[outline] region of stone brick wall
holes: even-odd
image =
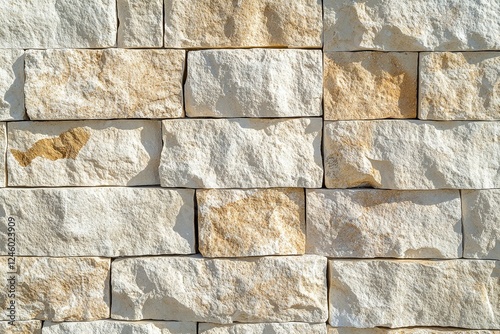
[[[500,333],[500,1],[494,0],[4,0],[0,2],[0,333],[74,334],[357,334]]]

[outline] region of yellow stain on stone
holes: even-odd
[[[77,128],[73,128],[60,134],[58,137],[38,140],[31,148],[24,152],[13,149],[10,150],[14,157],[23,168],[30,165],[33,160],[38,157],[42,157],[54,161],[60,159],[75,159],[82,147],[86,144],[90,137],[90,132],[81,126]]]

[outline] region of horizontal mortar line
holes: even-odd
[[[96,47],[94,48],[88,47],[20,47],[0,48],[0,50],[21,50],[28,51],[32,50],[36,51],[55,50],[129,50],[165,50],[194,51],[217,50],[247,50],[258,49],[281,50],[316,50],[323,51],[323,47],[317,46],[312,47],[302,46],[293,47],[281,46],[236,46],[234,47],[228,46],[190,47],[122,47],[113,46],[109,47]],[[360,51],[367,51],[365,50],[357,50]]]

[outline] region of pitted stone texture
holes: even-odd
[[[417,112],[417,73],[418,53],[350,52],[330,52],[324,54],[324,87],[325,119],[330,120],[370,119],[391,118],[416,118]]]
[[[7,334],[42,334],[42,325],[41,321],[34,320],[24,321],[19,321],[15,320],[14,325],[9,324],[8,321],[0,321],[0,333]]]
[[[6,162],[5,158],[7,146],[7,138],[6,123],[0,122],[0,187],[5,187],[6,185]]]
[[[307,252],[332,257],[358,257],[362,258],[383,257],[410,258],[458,258],[462,256],[461,205],[459,191],[418,191],[360,190],[308,190],[307,195]]]
[[[492,190],[462,191],[462,204],[464,235],[464,257],[471,258],[483,258],[500,260],[500,189]]]
[[[350,328],[348,327],[336,328],[328,326],[328,334],[499,334],[500,331],[492,330],[470,330],[450,328],[428,327],[430,328],[399,328],[395,329],[381,328]]]
[[[110,185],[150,185],[159,183],[158,169],[161,146],[161,135],[160,122],[135,120],[117,120],[111,121],[49,122],[18,122],[9,124],[9,139],[8,160],[9,186],[87,186]]]
[[[31,120],[103,119],[112,118],[161,118],[180,117],[184,115],[182,105],[182,83],[185,54],[183,50],[141,50],[108,49],[104,50],[31,50],[26,53],[26,82],[25,91],[27,112]]]
[[[112,317],[116,319],[136,320],[141,319],[157,319],[221,323],[244,322],[307,322],[314,323],[325,322],[327,317],[326,282],[326,258],[314,256],[272,257],[237,259],[209,259],[190,257],[157,257],[121,259],[113,261],[112,274]]]
[[[23,86],[24,88],[24,51],[19,49],[3,50],[0,49],[0,120],[21,120],[25,118],[24,101]]]
[[[322,120],[318,118],[294,119],[209,119],[167,120],[163,121],[163,135],[164,145],[162,153],[160,168],[161,186],[166,187],[217,188],[255,188],[278,187],[295,187],[316,188],[321,187],[323,174],[320,149]]]
[[[118,17],[120,24],[118,28],[118,48],[163,47],[163,0],[117,0]]]
[[[329,321],[332,326],[368,328],[378,326],[391,327],[430,326],[468,328],[475,329],[494,329],[500,327],[500,268],[495,261],[458,260],[438,261],[360,260],[356,261],[346,260],[331,260],[330,265],[330,316]]]
[[[500,188],[500,124],[492,122],[435,122],[392,120],[372,121],[326,122],[325,127],[325,138],[324,143],[326,186],[330,188],[343,188],[363,186],[392,189],[479,189]]]
[[[199,334],[307,334],[326,334],[326,328],[325,324],[290,323],[277,323],[255,324],[243,324],[221,325],[201,323],[199,326]]]
[[[116,40],[116,31],[117,21],[115,0],[90,0],[86,1],[76,0],[0,0],[0,8],[5,9],[0,12],[0,48],[97,48],[114,47]]]
[[[303,254],[305,250],[305,206],[304,191],[300,189],[272,189],[250,190],[197,190],[199,237],[199,250],[204,257],[235,257],[269,255],[284,255]]]
[[[500,2],[488,0],[465,1],[457,0],[362,0],[324,0],[324,50],[329,51],[349,51],[369,49],[373,50],[396,51],[427,51],[494,50],[500,49]]]
[[[186,112],[189,117],[275,117],[322,116],[322,69],[321,62],[322,54],[320,50],[286,50],[264,49],[248,49],[246,50],[217,50],[193,51],[188,53],[188,72],[186,84]]]
[[[477,52],[455,53],[447,52],[443,53],[437,52],[435,53],[421,53],[420,58],[420,86],[419,95],[420,101],[419,118],[424,119],[447,120],[500,120],[500,52]]]
[[[208,0],[195,1],[189,0],[170,0],[165,2],[165,47],[186,48],[208,47],[213,48],[236,47],[278,47],[282,46],[295,47],[322,47],[322,2],[318,0],[297,0],[293,1],[276,0],[232,1]]]
[[[43,334],[65,334],[69,333],[74,334],[110,334],[115,333],[138,334],[197,334],[196,323],[178,322],[151,321],[131,322],[108,320],[98,320],[100,321],[88,322],[77,322],[57,323],[45,322],[43,329]]]
[[[109,274],[110,260],[101,258],[57,258],[35,257],[16,257],[17,269],[16,304],[17,320],[24,320],[35,319],[39,320],[64,321],[86,321],[107,318],[109,317]],[[2,310],[7,310],[6,303],[10,301],[7,297],[7,277],[13,276],[9,272],[7,257],[0,257],[0,276],[2,280],[0,294],[0,306]],[[0,320],[7,320],[6,313],[2,312],[0,316]]]
[[[170,190],[158,188],[133,188],[109,187],[107,188],[29,189],[0,189],[0,201],[2,205],[0,212],[0,229],[7,231],[8,217],[12,217],[18,221],[16,246],[18,254],[29,256],[103,256],[110,257],[144,255],[177,254],[195,254],[194,205],[194,190]],[[7,255],[7,235],[0,236],[0,254]]]

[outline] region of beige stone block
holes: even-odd
[[[123,48],[163,47],[163,0],[117,0],[117,11],[120,24],[118,28],[118,47]]]

